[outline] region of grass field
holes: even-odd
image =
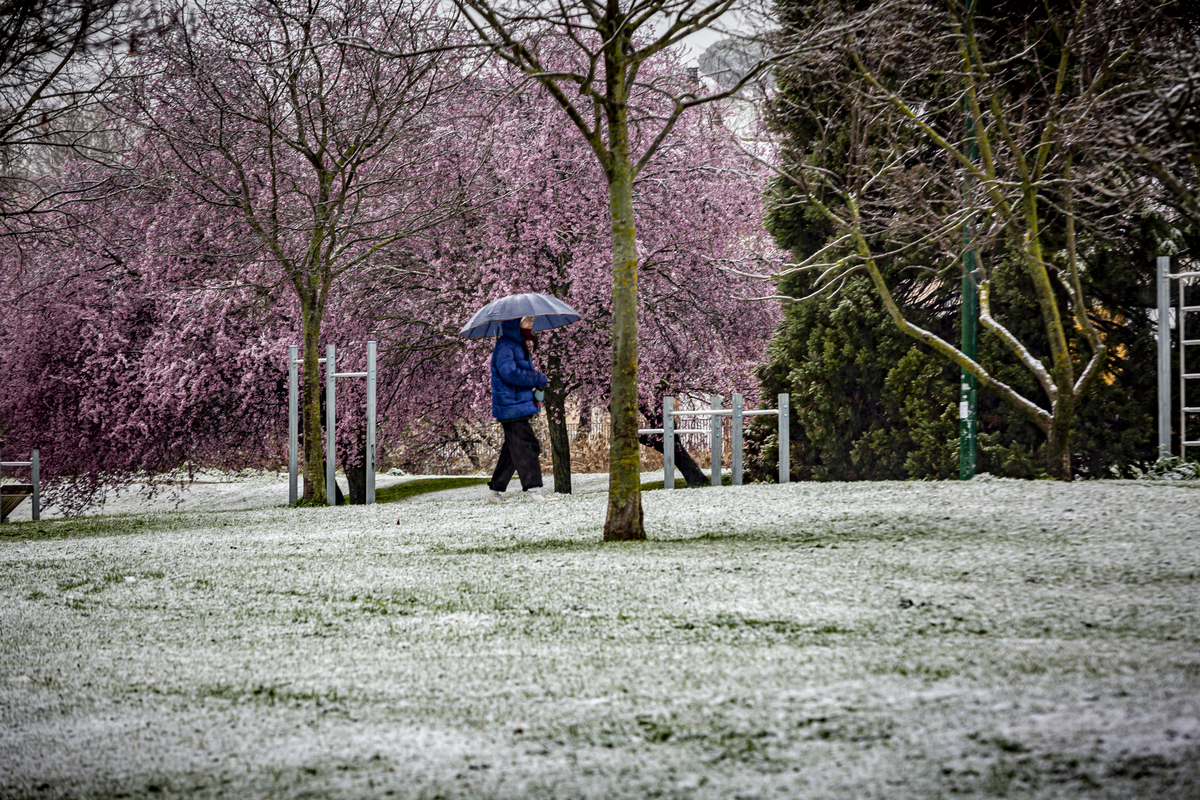
[[[431,478],[422,478],[396,484],[378,489],[376,493],[376,503],[388,503],[406,500],[419,495],[445,491],[451,489],[456,489],[482,485],[488,482],[488,478],[466,477],[435,477]]]
[[[0,797],[675,798],[1200,797],[1200,486],[1182,483],[1091,482],[1070,484],[992,480],[963,483],[791,484],[645,494],[648,543],[601,544],[605,495],[593,492],[550,504],[519,501],[488,507],[477,498],[360,507],[154,512],[8,525],[0,533]]]

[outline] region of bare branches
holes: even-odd
[[[138,7],[129,0],[8,0],[0,4],[0,218],[20,215],[37,228],[36,215],[61,210],[63,203],[94,184],[68,189],[65,182],[46,179],[60,177],[67,155],[102,160],[124,144],[108,130],[96,107],[109,88],[113,65],[126,47],[133,48],[142,26]]]
[[[497,55],[542,84],[589,143],[606,172],[612,168],[613,149],[609,128],[610,119],[620,108],[630,115],[630,126],[637,128],[653,119],[655,130],[643,138],[642,151],[632,154],[634,176],[641,172],[687,109],[732,97],[763,74],[772,62],[766,57],[754,64],[730,87],[701,92],[681,75],[672,87],[660,78],[650,83],[639,81],[641,65],[697,31],[713,26],[724,16],[736,13],[762,15],[755,3],[744,0],[637,0],[622,8],[615,4],[553,4],[527,0],[492,2],[485,0],[455,0],[455,4],[479,39]],[[632,102],[634,91],[657,95],[665,106],[661,112],[649,111],[655,104]]]
[[[1168,4],[1159,15],[1143,21],[1155,34],[1143,73],[1121,97],[1106,98],[1102,129],[1107,145],[1107,153],[1113,160],[1133,168],[1149,170],[1164,191],[1162,199],[1195,223],[1200,222],[1200,68],[1200,28],[1192,21],[1174,18],[1170,12],[1174,8]]]
[[[1029,20],[977,20],[952,2],[934,4],[884,0],[859,13],[824,6],[814,17],[800,14],[797,28],[784,31],[781,49],[842,31],[831,49],[786,57],[780,79],[805,90],[782,93],[773,106],[777,124],[808,132],[782,148],[781,187],[787,199],[776,208],[803,210],[829,229],[828,238],[796,263],[795,270],[814,273],[803,294],[836,288],[853,267],[865,269],[896,325],[972,374],[1041,427],[1061,447],[1074,405],[1100,371],[1109,351],[1090,318],[1075,228],[1084,225],[1094,236],[1145,196],[1144,183],[1115,168],[1098,132],[1130,94],[1130,87],[1145,62],[1149,39],[1138,21],[1155,10],[1154,1],[1103,7],[1084,0],[1033,11]],[[984,255],[971,279],[981,288],[981,322],[1037,381],[1045,398],[1023,398],[957,349],[906,318],[884,276],[906,267],[931,264],[932,275],[960,274],[964,248]],[[1037,304],[1047,355],[1039,356],[993,313],[994,263],[1019,263]],[[1069,340],[1071,320],[1085,340],[1083,364]],[[1065,249],[1050,244],[1065,232]],[[1051,469],[1070,474],[1062,459]]]

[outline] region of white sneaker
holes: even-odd
[[[484,499],[485,503],[492,504],[503,504],[507,502],[502,493],[494,490],[490,490]]]
[[[552,494],[546,493],[543,489],[537,489],[524,492],[530,500],[539,501],[558,501],[558,498]]]

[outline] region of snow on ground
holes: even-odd
[[[288,473],[248,472],[242,475],[217,472],[199,472],[190,480],[159,486],[147,497],[147,486],[139,484],[108,492],[102,505],[89,509],[89,514],[134,514],[178,510],[219,511],[246,510],[288,505]],[[572,493],[607,492],[608,474],[572,475]],[[429,502],[478,498],[480,490],[474,487],[413,496],[405,502]],[[431,477],[461,477],[457,476],[424,476],[377,474],[376,489]],[[10,516],[11,522],[31,522],[32,504],[26,499]],[[61,511],[52,506],[43,511],[43,519],[62,519]],[[507,491],[514,497],[520,490],[519,479],[514,478]],[[553,477],[546,475],[543,482],[548,492],[554,487]],[[643,480],[661,479],[661,471],[644,475]],[[345,492],[345,478],[339,473],[338,481]],[[481,474],[477,477],[491,477]]]
[[[482,504],[482,486],[418,503],[295,510],[276,506],[287,482],[259,476],[241,486],[199,485],[179,509],[121,506],[95,517],[5,526],[0,537],[0,797],[188,797],[642,798],[1200,797],[1200,487],[1193,483],[1001,481],[767,485],[645,493],[646,543],[602,544],[606,476],[584,476],[580,493],[559,503]]]

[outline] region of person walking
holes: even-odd
[[[502,425],[504,437],[498,461],[491,479],[487,484],[489,491],[486,501],[490,503],[505,503],[504,493],[514,473],[519,475],[523,493],[532,499],[542,501],[557,499],[544,492],[539,458],[541,447],[530,421],[540,410],[541,390],[548,385],[548,377],[535,369],[530,356],[530,346],[537,341],[532,329],[533,317],[527,316],[519,320],[503,320],[491,358],[492,415]]]

